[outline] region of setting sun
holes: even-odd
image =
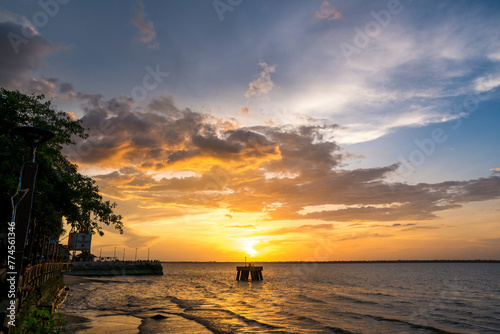
[[[252,257],[258,254],[258,253],[254,248],[254,246],[258,244],[260,242],[257,240],[247,240],[245,243],[245,253]]]

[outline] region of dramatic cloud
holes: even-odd
[[[74,92],[74,88],[72,84],[70,83],[63,82],[62,84],[61,82],[59,89],[59,93],[64,94],[69,94]]]
[[[64,99],[72,99],[77,95],[72,84],[67,82],[63,82],[56,78],[34,78],[34,73],[43,67],[43,60],[46,55],[56,52],[61,49],[40,35],[37,30],[33,27],[29,21],[17,15],[3,10],[0,14],[0,86],[13,90],[18,90],[27,94],[42,94],[51,99],[56,97]]]
[[[155,49],[159,47],[159,42],[153,43],[156,37],[156,33],[153,21],[145,21],[146,15],[144,8],[144,3],[141,1],[139,1],[133,17],[131,21],[139,30],[140,41],[147,44],[149,48]]]
[[[113,172],[96,176],[102,191],[108,196],[125,200],[140,200],[140,207],[195,207],[225,210],[230,213],[261,213],[261,219],[278,221],[295,220],[347,222],[411,222],[437,219],[439,212],[459,208],[465,203],[500,199],[500,176],[495,169],[490,177],[466,181],[452,181],[432,184],[422,183],[414,185],[395,182],[388,183],[389,176],[399,168],[399,163],[383,167],[347,170],[343,168],[345,159],[349,157],[332,139],[339,127],[335,125],[284,126],[280,127],[266,126],[246,127],[228,126],[225,122],[208,115],[177,107],[171,98],[155,98],[144,111],[132,111],[132,101],[125,96],[107,100],[100,96],[85,96],[85,115],[82,119],[84,126],[90,128],[90,138],[66,150],[71,159],[84,166],[88,164],[103,168],[115,168]],[[404,231],[433,228],[424,226],[413,227],[405,223]],[[314,228],[328,228],[332,224],[322,224]],[[301,229],[314,229],[305,224]],[[279,233],[293,233],[285,229]],[[177,174],[166,175],[166,171]]]
[[[86,142],[79,142],[75,148],[68,148],[67,152],[72,160],[83,163],[91,163],[105,167],[116,167],[132,164],[144,170],[180,170],[189,169],[199,172],[206,172],[219,163],[226,164],[237,170],[248,169],[259,165],[261,160],[278,159],[279,155],[276,144],[269,141],[259,133],[241,129],[235,130],[225,122],[219,122],[211,117],[187,109],[181,110],[174,105],[171,99],[165,98],[156,99],[150,104],[148,112],[133,112],[131,108],[132,101],[126,97],[120,97],[107,100],[97,95],[84,97],[85,103],[83,107],[85,114],[82,119],[84,126],[90,128],[91,137]]]
[[[314,14],[315,17],[322,19],[333,20],[338,19],[342,17],[342,14],[332,7],[330,7],[329,1],[325,0],[321,5],[319,13],[317,10]]]
[[[259,75],[259,78],[249,84],[249,88],[245,95],[248,99],[250,97],[268,93],[272,89],[274,85],[271,79],[271,73],[274,73],[276,69],[276,65],[269,65],[262,61],[258,63],[262,70]]]
[[[42,63],[43,57],[57,49],[53,44],[41,36],[28,22],[17,15],[3,11],[0,16],[0,85],[7,88],[14,89],[18,89],[24,92],[48,93],[49,96],[53,95],[54,83],[49,79],[35,79],[31,77],[32,73],[38,70]]]

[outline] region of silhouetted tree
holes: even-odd
[[[62,153],[63,145],[73,145],[75,136],[84,139],[88,137],[79,120],[74,120],[65,112],[52,110],[50,102],[43,102],[44,95],[33,95],[29,96],[16,91],[9,91],[0,87],[0,192],[2,192],[1,209],[2,233],[6,226],[5,222],[11,219],[12,210],[9,197],[15,193],[18,186],[20,171],[23,164],[29,157],[29,147],[23,138],[13,134],[12,130],[19,126],[33,126],[49,130],[55,133],[57,137],[38,148],[36,154],[38,169],[35,190],[41,193],[35,197],[33,211],[36,212],[36,219],[45,234],[58,237],[63,231],[64,221],[78,231],[88,233],[103,235],[101,224],[112,225],[123,234],[122,216],[114,214],[115,203],[104,201],[94,180],[79,173],[77,165],[71,163]]]

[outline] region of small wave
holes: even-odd
[[[435,333],[450,334],[454,334],[454,332],[451,332],[438,328],[428,325],[419,324],[398,319],[382,317],[383,316],[367,315],[363,315],[369,317],[378,321],[394,322],[406,325],[416,329],[424,329],[429,330]]]
[[[441,319],[440,322],[447,323],[448,323],[454,326],[454,327],[458,327],[462,329],[469,329],[474,332],[478,331],[482,333],[493,332],[498,331],[497,324],[496,322],[484,322],[481,324],[474,324],[470,323],[467,319],[453,319],[447,318],[445,319]],[[484,318],[486,317],[476,316],[476,319],[480,318]]]
[[[457,300],[453,300],[447,303],[449,304],[459,306],[466,307],[470,307],[470,304],[462,301]]]
[[[398,303],[405,304],[414,304],[412,302],[404,300],[399,300]]]
[[[180,308],[184,309],[184,313],[179,313],[178,315],[190,320],[193,320],[203,325],[215,333],[229,333],[233,330],[228,331],[222,327],[231,326],[229,325],[223,326],[215,320],[221,318],[212,314],[216,313],[225,313],[231,318],[236,318],[248,325],[253,326],[257,326],[266,329],[273,330],[283,328],[281,327],[251,319],[226,309],[199,307],[203,304],[196,301],[183,300],[173,296],[167,296],[171,302],[177,304]],[[204,316],[209,312],[210,316]]]
[[[187,319],[195,321],[203,325],[216,334],[221,334],[234,333],[237,329],[241,328],[241,325],[234,324],[234,320],[228,323],[224,321],[224,317],[218,316],[214,316],[214,313],[223,313],[229,316],[229,319],[236,318],[248,326],[258,327],[265,330],[274,330],[284,328],[281,327],[261,322],[256,320],[250,319],[229,310],[223,309],[189,309],[179,315]]]
[[[238,318],[244,322],[248,324],[255,325],[268,329],[278,329],[282,328],[281,326],[277,326],[265,323],[255,320],[246,318],[246,317],[239,315],[237,315]]]
[[[115,284],[119,284],[130,283],[130,281],[126,280],[118,280],[106,278],[87,278],[87,281],[90,282],[96,283],[109,284],[111,283]]]
[[[353,332],[340,328],[329,326],[325,326],[324,329],[327,333],[340,334],[355,334],[357,333]]]
[[[386,297],[395,298],[396,296],[384,293],[378,292],[375,293],[371,292],[360,292],[360,294],[370,296],[381,296]]]
[[[302,299],[315,303],[327,304],[327,302],[304,295],[300,294],[297,295],[297,296]]]
[[[296,318],[295,319],[299,321],[305,321],[309,322],[320,323],[316,320],[305,316],[296,316]]]
[[[244,305],[246,307],[254,309],[258,307],[257,306],[250,304],[246,301],[242,300],[237,302],[239,303],[237,304]]]
[[[192,309],[201,305],[201,303],[195,301],[183,300],[176,297],[170,297],[170,301],[173,303],[177,304],[180,308],[187,309]]]
[[[252,324],[256,325],[270,329],[279,329],[283,327],[268,324],[266,323],[260,322],[256,320],[246,318],[246,317],[232,311],[225,309],[209,309],[212,311],[218,312],[222,312],[236,317],[242,321],[248,324]]]
[[[147,309],[150,311],[163,311],[164,309],[164,307],[152,307]]]
[[[358,298],[355,298],[350,296],[333,293],[331,296],[335,297],[340,299],[347,300],[357,303],[363,304],[367,304],[378,305],[378,303],[374,301],[363,300]]]

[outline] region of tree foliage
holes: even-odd
[[[10,91],[0,88],[0,186],[2,194],[2,222],[9,221],[11,217],[11,211],[10,197],[15,193],[18,186],[20,171],[23,164],[29,158],[29,145],[24,139],[14,134],[13,129],[19,126],[32,126],[42,128],[54,132],[57,137],[39,147],[36,153],[36,161],[38,165],[38,170],[35,188],[40,194],[35,196],[33,212],[37,220],[43,226],[44,232],[52,236],[59,236],[63,231],[64,220],[73,228],[79,232],[103,235],[102,224],[112,225],[123,234],[122,216],[114,214],[115,203],[104,201],[94,180],[79,173],[77,165],[71,163],[62,153],[63,145],[74,145],[74,139],[79,137],[83,139],[88,137],[79,120],[72,119],[70,115],[65,112],[52,110],[50,102],[44,102],[44,95],[33,95],[29,96],[16,91]]]

